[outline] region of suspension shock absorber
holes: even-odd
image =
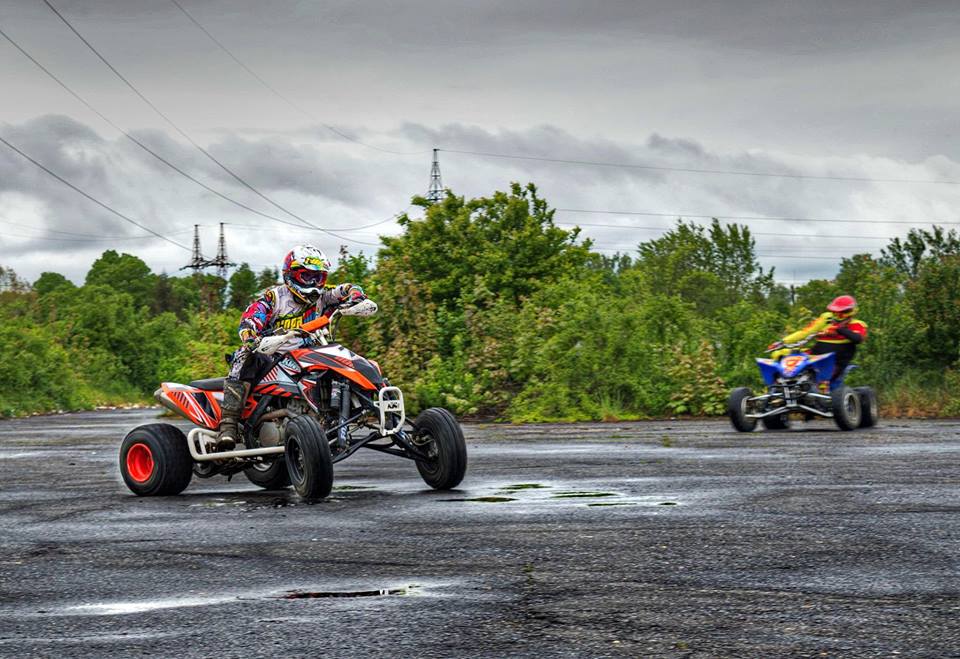
[[[344,382],[333,382],[331,390],[331,406],[335,409],[339,406],[339,419],[340,427],[338,431],[338,447],[344,450],[347,446],[348,429],[346,423],[349,418],[351,403],[351,395],[349,383]]]

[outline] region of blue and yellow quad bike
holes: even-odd
[[[741,432],[753,432],[759,419],[766,429],[781,430],[789,428],[790,413],[802,414],[807,418],[820,417],[833,418],[840,430],[872,427],[877,423],[879,416],[876,395],[871,387],[848,387],[843,383],[846,373],[857,367],[851,364],[837,377],[831,380],[835,365],[835,354],[812,355],[799,349],[805,342],[782,346],[792,351],[778,360],[762,358],[756,360],[767,387],[766,393],[757,396],[747,387],[736,388],[731,392],[728,402],[728,414],[734,427]]]

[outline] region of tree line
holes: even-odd
[[[401,235],[383,238],[375,259],[342,251],[331,281],[359,282],[382,307],[377,317],[345,323],[343,340],[355,350],[380,361],[392,382],[402,387],[411,408],[441,405],[461,414],[521,421],[615,420],[686,414],[722,414],[730,387],[760,384],[754,361],[771,341],[811,320],[836,294],[854,294],[870,333],[856,360],[861,366],[850,381],[875,385],[886,413],[913,415],[960,415],[960,236],[940,228],[910,230],[905,239],[892,239],[877,258],[865,253],[840,260],[838,276],[788,289],[758,263],[754,238],[747,227],[715,221],[706,226],[680,220],[660,237],[640,242],[634,252],[606,256],[593,250],[590,240],[554,224],[554,212],[531,184],[472,200],[450,193],[440,203],[412,200],[424,209],[423,219],[400,217]],[[145,400],[161,381],[186,381],[225,373],[224,354],[235,350],[238,315],[258,291],[279,281],[276,268],[255,272],[243,264],[226,280],[207,274],[176,276],[154,273],[139,257],[108,250],[92,265],[80,287],[58,273],[44,272],[32,285],[0,267],[0,414],[7,415]]]

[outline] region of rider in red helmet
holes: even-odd
[[[243,314],[238,328],[242,346],[233,356],[231,369],[225,381],[218,438],[218,450],[233,449],[240,438],[238,424],[243,405],[251,389],[274,364],[270,358],[254,352],[261,336],[268,331],[276,328],[295,329],[321,315],[330,315],[338,305],[348,302],[358,302],[366,297],[360,286],[348,283],[329,288],[326,283],[331,264],[322,251],[311,245],[299,245],[288,253],[284,261],[282,275],[284,283],[266,289],[251,303]]]
[[[865,341],[867,336],[867,324],[854,317],[858,309],[855,297],[848,295],[842,295],[837,297],[827,306],[827,310],[804,328],[785,337],[781,341],[771,345],[769,349],[774,349],[786,344],[798,343],[815,333],[817,339],[810,352],[814,354],[836,353],[835,367],[832,379],[836,379],[852,360],[858,345]],[[774,359],[782,355],[774,352]]]

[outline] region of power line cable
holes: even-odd
[[[141,149],[177,173],[220,198],[250,212],[271,220],[292,226],[301,226],[301,224],[282,219],[255,209],[211,187],[188,173],[162,156],[110,119],[69,86],[28,52],[17,42],[0,28],[0,34],[26,57],[65,90],[109,125]]]
[[[759,177],[866,182],[899,183],[922,183],[960,185],[960,181],[952,180],[904,179],[816,175],[750,171],[676,167],[669,166],[582,160],[532,156],[440,148],[442,152],[493,158],[603,167],[614,168],[709,174],[720,174]]]
[[[65,242],[74,243],[78,242],[99,243],[112,243],[116,241],[127,241],[154,240],[157,236],[148,235],[115,237],[93,238],[69,237],[53,237],[14,233],[6,231],[0,233],[0,240],[9,237],[14,237],[51,242]],[[190,231],[185,229],[184,231],[174,232],[164,235],[168,236],[184,234]]]
[[[241,60],[205,27],[176,0],[170,0],[174,5],[221,50],[261,85],[296,111],[307,118],[318,123],[343,139],[358,145],[386,153],[397,155],[417,155],[429,152],[431,150],[409,151],[397,151],[366,143],[353,137],[337,128],[319,119],[305,110],[271,85]]]
[[[627,215],[657,217],[729,220],[781,221],[798,222],[853,223],[886,224],[903,224],[924,225],[928,224],[947,225],[960,225],[960,221],[867,219],[863,218],[851,219],[800,218],[796,217],[724,215],[708,214],[695,214],[671,212],[633,211],[557,208],[556,211],[566,213],[600,214],[613,215]]]
[[[24,152],[1,136],[0,137],[0,142],[51,176],[109,212],[134,225],[152,235],[189,252],[190,248],[161,234],[129,217],[89,194],[61,176],[48,168]]]
[[[895,237],[884,237],[851,235],[842,235],[832,234],[828,235],[814,234],[802,234],[770,232],[758,232],[750,230],[751,236],[767,236],[783,238],[802,238],[835,239],[878,240],[891,240]],[[670,231],[674,227],[655,227],[619,224],[595,223],[555,222],[554,224],[561,226],[592,227],[596,227],[660,231]]]
[[[50,9],[75,35],[92,52],[130,89],[159,116],[179,134],[204,155],[237,181],[273,206],[306,225],[342,239],[344,238],[335,233],[313,224],[271,199],[241,177],[201,146],[164,113],[101,54],[56,8],[49,0],[42,0]]]
[[[160,162],[187,179],[220,198],[238,207],[270,220],[292,226],[301,226],[301,224],[292,222],[260,211],[245,204],[213,188],[191,175],[156,152],[129,132],[117,124],[94,106],[41,63],[7,33],[0,29],[0,34],[37,67],[92,112],[138,147]],[[390,220],[385,220],[356,228],[344,229],[337,229],[342,232],[352,231],[384,223]]]

